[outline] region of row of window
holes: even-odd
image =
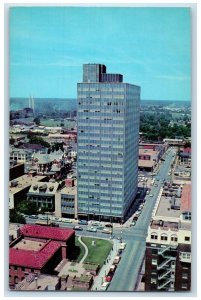
[[[161,234],[160,236],[160,240],[165,241],[169,240],[168,239],[168,235],[166,234]],[[151,239],[156,240],[158,239],[158,234],[156,233],[151,233]],[[172,235],[171,237],[171,241],[175,241],[176,242],[178,241],[178,237],[176,235]],[[190,241],[190,237],[189,236],[185,236],[184,239],[186,241]]]

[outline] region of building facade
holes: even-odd
[[[83,82],[78,84],[78,134],[78,159],[77,163],[78,173],[78,215],[87,216],[96,216],[100,219],[123,220],[127,211],[132,203],[137,191],[138,157],[139,114],[140,92],[140,87],[131,84],[123,83],[123,76],[120,74],[110,74],[106,73],[106,66],[98,64],[87,64],[83,66]]]
[[[170,197],[163,191],[159,200],[156,204],[156,209],[150,224],[146,240],[145,267],[145,291],[189,291],[191,288],[191,208],[190,185],[183,185],[181,195],[177,194],[177,192],[180,187],[178,184],[175,189],[176,193],[176,198]]]

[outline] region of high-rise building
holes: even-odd
[[[78,215],[97,217],[100,219],[107,219],[115,221],[120,221],[124,219],[127,212],[135,197],[137,189],[138,165],[138,151],[139,119],[140,87],[127,83],[123,83],[123,76],[120,74],[110,74],[106,73],[106,66],[99,64],[85,64],[83,67],[83,82],[78,84],[77,88],[78,92],[78,159],[77,163],[78,177]]]
[[[181,185],[172,183],[174,184],[166,186],[162,190],[155,207],[146,240],[145,269],[145,291],[189,291],[191,288],[191,198],[190,194],[191,188],[190,184]]]

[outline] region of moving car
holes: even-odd
[[[80,225],[88,225],[88,221],[84,220],[79,220],[78,223]]]
[[[82,231],[83,229],[81,226],[77,225],[72,228],[75,230],[77,230]]]
[[[72,220],[68,219],[64,219],[63,217],[62,222],[67,223],[72,223]]]
[[[88,231],[93,232],[97,232],[97,229],[93,227],[89,227],[85,230]]]
[[[105,224],[105,227],[112,228],[114,226],[111,224]]]
[[[100,226],[95,227],[100,230],[104,229],[104,226],[102,225],[98,225]]]

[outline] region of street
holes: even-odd
[[[174,158],[172,157],[176,150],[172,149],[168,153],[165,160],[161,165],[158,174],[155,176],[160,180],[157,181],[158,187],[153,186],[149,194],[145,197],[146,199],[144,207],[140,216],[135,226],[128,229],[127,228],[123,230],[123,239],[127,244],[126,248],[123,253],[122,258],[118,267],[115,273],[112,281],[107,291],[134,291],[137,282],[138,274],[142,264],[145,252],[147,230],[149,225],[153,209],[160,190],[163,185],[163,180],[170,180],[170,176],[168,174],[171,164]],[[153,193],[153,198],[149,196]]]

